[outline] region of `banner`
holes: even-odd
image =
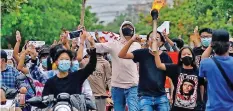
[[[116,40],[119,41],[120,40],[120,36],[118,34],[111,32],[107,31],[103,31],[101,32],[97,32],[98,34],[98,38],[94,35],[96,35],[96,32],[88,32],[92,35],[90,36],[93,36],[95,40],[97,40],[102,43],[107,42],[111,42]]]
[[[36,48],[41,47],[44,45],[45,45],[45,41],[29,41],[29,44],[31,44],[36,47]]]
[[[3,49],[7,54],[7,59],[12,59],[13,57],[13,50],[7,49]]]

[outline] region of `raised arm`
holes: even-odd
[[[24,66],[25,58],[28,53],[29,53],[29,50],[26,50],[22,52],[20,56],[20,59],[18,64],[17,69],[23,73],[24,74],[28,74],[29,73],[29,69],[25,67]]]
[[[89,52],[90,58],[89,62],[84,68],[79,70],[77,75],[79,75],[79,76],[83,81],[87,79],[87,77],[95,71],[96,65],[97,63],[96,50],[95,48],[90,48],[88,52]],[[81,74],[83,75],[80,75]]]
[[[212,51],[212,49],[211,45],[209,46],[208,47],[203,53],[201,57],[201,59],[208,58],[209,58]]]
[[[142,39],[138,37],[140,36],[135,36],[131,38],[121,50],[118,55],[119,58],[128,59],[133,59],[134,57],[133,53],[129,52],[128,54],[128,51],[130,47],[133,43],[141,40]]]
[[[80,63],[82,61],[83,57],[84,43],[85,39],[86,40],[87,33],[88,32],[84,31],[83,32],[80,36],[80,44],[79,48],[77,52],[77,59]]]
[[[178,52],[179,50],[178,49],[172,40],[170,39],[168,33],[167,35],[165,31],[164,33],[163,33],[166,39],[166,40],[172,48],[174,52]]]
[[[152,48],[153,52],[152,51],[153,54],[155,59],[156,67],[162,70],[166,70],[166,67],[164,63],[162,63],[160,58],[159,53],[157,42],[156,40],[153,40],[153,43],[152,43],[154,47],[152,47],[153,49]]]
[[[17,63],[19,63],[20,58],[19,60],[19,53],[18,55],[21,41],[21,36],[19,31],[16,31],[16,42],[13,52],[13,56]]]

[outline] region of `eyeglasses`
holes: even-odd
[[[233,47],[233,42],[230,41],[230,47]]]
[[[212,36],[201,36],[201,38],[212,38]]]

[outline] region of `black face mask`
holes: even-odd
[[[182,63],[187,66],[191,65],[192,63],[193,58],[189,56],[184,56],[186,57],[180,58],[182,59]]]
[[[122,28],[122,32],[124,36],[131,36],[132,38],[133,34],[133,30],[131,30],[131,29],[127,27],[123,29]]]
[[[229,53],[229,56],[233,57],[233,53]]]

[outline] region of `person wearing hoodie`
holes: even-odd
[[[128,109],[130,111],[138,111],[138,96],[137,98],[138,83],[139,77],[136,63],[135,63],[131,60],[122,59],[118,57],[118,54],[123,47],[135,34],[135,29],[134,25],[130,22],[128,21],[124,21],[121,26],[119,31],[121,39],[118,41],[109,42],[103,43],[96,43],[95,45],[97,54],[98,53],[108,53],[111,55],[112,63],[112,67],[111,88],[111,93],[114,104],[114,111],[125,111],[125,107],[127,103]],[[133,51],[141,48],[141,44],[134,42],[129,49],[129,51]]]

